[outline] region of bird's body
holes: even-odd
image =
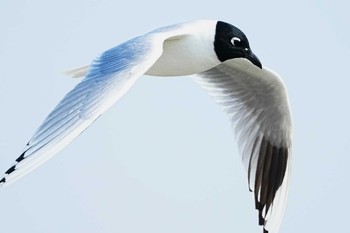
[[[183,33],[177,35],[168,37],[170,33],[165,29],[158,32],[164,34],[167,38],[163,44],[163,52],[159,58],[150,68],[145,74],[155,76],[178,76],[189,75],[202,72],[218,65],[220,62],[217,58],[212,47],[213,46],[212,41],[215,35],[215,28],[216,24],[212,21],[196,21],[189,28],[187,25],[183,25],[177,28]],[[208,27],[213,29],[208,31]]]
[[[134,38],[104,52],[89,65],[68,72],[75,77],[86,76],[74,89],[70,91],[48,116],[25,147],[23,152],[16,160],[15,164],[6,171],[4,176],[0,181],[0,186],[5,186],[37,167],[67,145],[126,93],[131,87],[142,75],[163,76],[173,76],[196,75],[195,80],[212,95],[215,101],[220,104],[229,115],[232,122],[236,124],[236,130],[242,151],[243,163],[247,167],[249,187],[254,193],[256,208],[259,212],[259,224],[264,227],[264,232],[274,233],[278,231],[279,226],[284,210],[290,170],[291,128],[291,119],[288,101],[284,85],[278,75],[261,65],[260,61],[251,51],[248,40],[242,31],[231,25],[220,21],[206,20],[199,20],[161,28]]]

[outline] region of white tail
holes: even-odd
[[[66,71],[64,71],[64,75],[65,74],[72,77],[73,78],[79,78],[84,76],[88,73],[89,69],[90,66],[88,65],[85,66],[71,69],[70,69]]]

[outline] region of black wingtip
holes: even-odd
[[[16,166],[14,165],[8,169],[5,173],[8,174],[10,174],[15,171],[16,167],[15,169]]]
[[[1,179],[0,181],[0,185],[6,183],[6,175],[8,175],[15,171],[16,169],[16,165],[21,162],[21,161],[25,159],[25,152],[23,152],[16,160],[16,161],[15,165],[11,166],[5,173],[5,177]]]
[[[265,220],[263,216],[262,215],[262,210],[259,210],[259,225],[261,226],[265,224]]]
[[[273,145],[267,138],[263,137],[261,142],[259,154],[259,158],[257,164],[257,169],[256,173],[254,190],[255,202],[255,206],[259,213],[259,226],[265,226],[266,222],[266,217],[271,207],[275,197],[276,193],[281,186],[284,180],[287,168],[288,156],[288,150],[286,147]],[[268,233],[268,231],[264,228],[264,233]]]
[[[16,160],[17,163],[21,162],[24,158],[25,154],[25,152],[23,152]]]

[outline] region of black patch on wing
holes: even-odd
[[[8,174],[13,173],[11,172],[15,171],[15,169],[16,165],[14,165],[8,169],[5,173]]]
[[[284,147],[279,147],[272,145],[264,136],[261,141],[256,171],[254,191],[255,202],[256,208],[259,212],[259,225],[265,225],[265,218],[264,218],[269,210],[274,199],[276,193],[282,184],[286,172],[288,157],[288,149]],[[263,214],[263,210],[265,206],[264,215]],[[265,233],[269,231],[264,230]]]
[[[16,160],[16,164],[10,167],[5,173],[7,175],[8,175],[15,171],[16,169],[17,164],[23,160],[25,159],[25,153],[26,151],[22,153]],[[0,184],[3,183],[7,182],[6,181],[6,178],[4,177],[0,180]]]
[[[25,156],[25,152],[23,152],[16,160],[17,163],[21,162],[25,157],[23,156]]]

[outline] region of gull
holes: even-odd
[[[258,215],[258,222],[264,233],[278,233],[284,212],[291,167],[291,144],[292,124],[290,108],[285,86],[280,77],[274,72],[262,65],[257,56],[252,52],[246,35],[238,28],[226,22],[213,20],[197,20],[189,22],[181,23],[160,28],[122,43],[104,52],[92,61],[90,65],[68,71],[72,77],[84,77],[57,105],[37,130],[13,165],[6,171],[4,176],[0,181],[0,186],[4,187],[26,174],[46,161],[67,145],[124,95],[142,75],[159,76],[185,76],[190,75],[206,90],[228,115],[234,127],[243,163],[246,169],[249,189],[253,194]]]

